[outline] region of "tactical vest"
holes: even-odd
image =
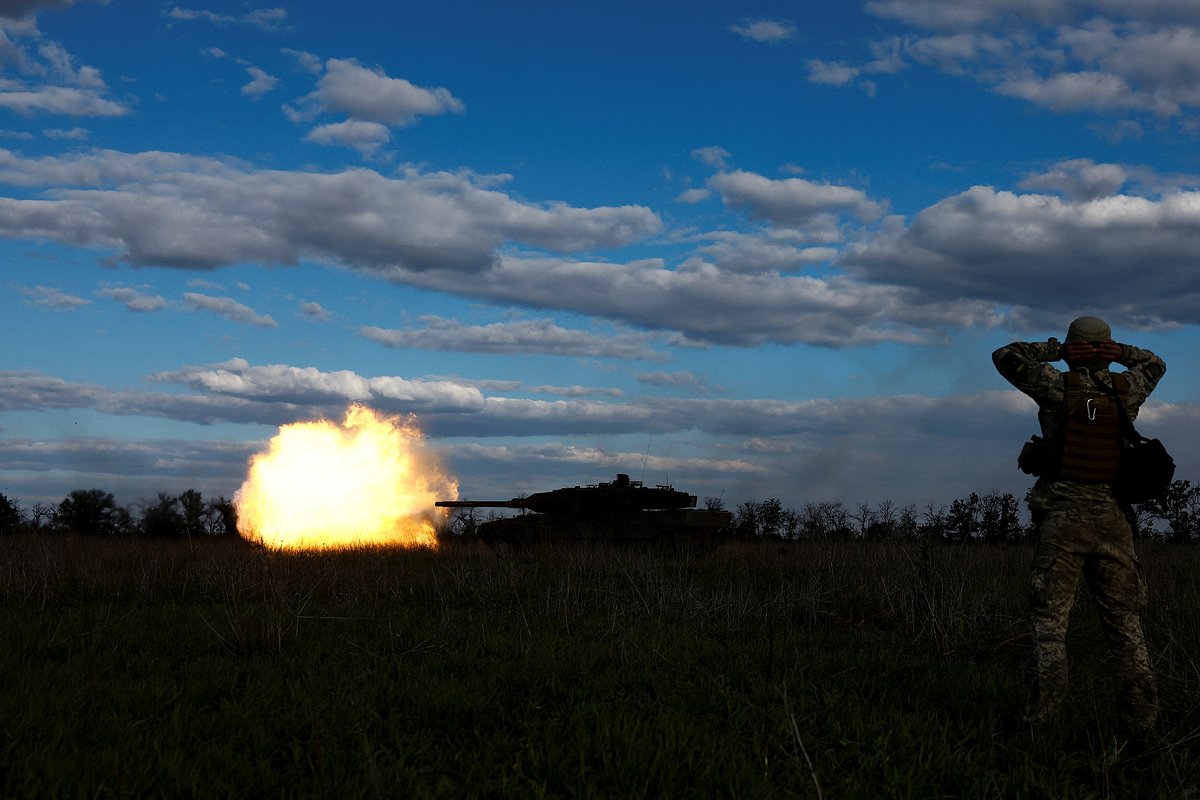
[[[1079,373],[1071,372],[1064,376],[1065,398],[1061,423],[1061,459],[1057,477],[1082,483],[1110,483],[1116,476],[1121,446],[1121,422],[1115,397],[1097,388],[1083,386]],[[1111,374],[1114,389],[1124,397],[1127,387],[1127,378],[1122,374]]]

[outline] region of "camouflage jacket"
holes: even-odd
[[[1060,410],[1065,399],[1064,373],[1049,363],[1059,360],[1059,342],[1053,338],[1045,342],[1015,342],[998,349],[991,355],[996,368],[1006,380],[1037,403],[1041,435],[1050,441],[1058,438],[1061,421]],[[1128,386],[1122,398],[1126,412],[1131,420],[1136,418],[1139,409],[1166,371],[1165,362],[1150,350],[1122,344],[1123,352],[1119,364],[1124,367]],[[1036,483],[1030,498],[1030,507],[1046,509],[1082,502],[1113,501],[1111,487],[1106,484],[1085,484],[1042,478]],[[1111,391],[1112,380],[1108,369],[1090,370],[1078,368],[1083,386],[1101,383]]]

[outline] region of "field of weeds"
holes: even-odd
[[[1163,718],[1149,741],[1128,743],[1117,726],[1102,636],[1088,602],[1077,605],[1069,643],[1073,668],[1071,714],[1036,732],[1022,723],[1026,547],[847,541],[726,545],[704,555],[580,547],[498,555],[480,546],[455,542],[438,551],[353,550],[326,554],[272,554],[229,539],[185,543],[19,535],[0,540],[0,797],[804,797],[821,798],[1200,797],[1200,551],[1188,546],[1141,546],[1152,598],[1145,618],[1160,684]]]

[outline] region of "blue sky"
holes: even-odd
[[[75,488],[103,488],[128,505],[189,488],[230,497],[244,478],[247,459],[284,423],[340,414],[352,400],[391,414],[414,414],[470,498],[497,497],[610,479],[617,471],[727,501],[941,504],[974,491],[1025,491],[1014,457],[1035,426],[1033,406],[994,374],[989,352],[1010,340],[1060,336],[1075,315],[1104,315],[1119,340],[1155,349],[1170,365],[1139,426],[1169,443],[1183,477],[1199,477],[1195,362],[1200,244],[1200,6],[1178,0],[873,0],[869,2],[335,3],[162,3],[2,0],[0,8],[0,332],[0,491],[24,504],[57,501]]]

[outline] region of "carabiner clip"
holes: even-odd
[[[1094,398],[1087,398],[1085,406],[1085,411],[1088,421],[1094,421],[1096,417],[1097,411]]]

